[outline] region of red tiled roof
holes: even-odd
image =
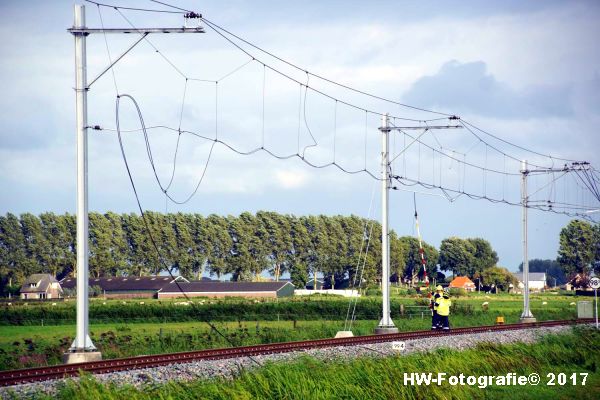
[[[469,278],[465,276],[460,276],[462,277],[457,277],[453,280],[450,282],[449,287],[463,288],[466,287],[472,287],[475,285],[474,284]]]

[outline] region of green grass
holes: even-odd
[[[157,300],[149,299],[127,300],[93,300],[90,305],[90,323],[97,324],[117,322],[128,323],[151,322],[222,321],[282,320],[344,320],[348,306],[348,299],[328,296],[311,296],[296,298],[252,300],[246,299],[194,299],[195,306],[182,305],[182,300]],[[75,305],[73,301],[50,303],[17,303],[0,305],[0,326],[29,325],[69,325],[75,322]],[[453,301],[458,307],[452,313],[459,315],[473,315],[482,311],[482,302],[489,302],[489,313],[518,313],[522,308],[522,298],[517,295],[489,295],[472,293],[467,296],[453,297]],[[577,299],[572,297],[545,294],[531,296],[532,311],[555,314],[557,318],[572,318],[575,314],[575,307],[569,304]],[[372,296],[359,299],[356,307],[357,319],[379,319],[381,310],[381,298]],[[392,318],[398,317],[401,305],[425,305],[429,303],[425,297],[413,296],[393,296],[391,303]]]
[[[144,354],[152,354],[223,347],[256,344],[331,337],[344,328],[344,319],[348,305],[347,301],[324,299],[318,296],[310,299],[255,302],[251,300],[235,299],[216,301],[202,305],[210,315],[223,307],[229,308],[242,304],[249,310],[274,304],[284,309],[289,306],[301,311],[303,305],[312,312],[306,320],[302,315],[294,315],[295,320],[272,315],[266,320],[254,314],[239,315],[239,321],[214,321],[215,325],[229,340],[213,332],[207,323],[198,321],[170,322],[159,322],[143,317],[114,318],[111,323],[97,323],[92,319],[90,326],[93,342],[103,354],[104,359]],[[0,325],[0,370],[23,368],[36,365],[51,365],[60,363],[61,357],[71,344],[75,330],[74,320],[67,324],[41,326],[41,321],[32,321],[27,325]],[[472,295],[453,300],[455,307],[450,323],[455,327],[489,325],[494,324],[497,316],[502,315],[507,323],[518,322],[522,307],[521,300],[510,295],[484,295],[477,297]],[[575,318],[575,307],[570,304],[575,298],[565,298],[548,295],[532,296],[531,306],[533,314],[540,320]],[[407,297],[393,301],[395,323],[401,331],[421,330],[430,328],[430,318],[427,311],[421,316],[399,316],[399,304],[411,305],[426,303],[425,299]],[[126,305],[114,300],[106,303],[96,301],[95,307],[108,307],[116,317],[121,307],[125,307],[125,313],[130,316],[133,310],[130,306],[142,309],[149,305],[154,311],[163,306],[167,312],[175,307],[172,301],[163,303],[155,300],[126,301]],[[379,318],[358,320],[352,329],[356,335],[371,334]],[[336,315],[327,314],[319,315],[314,313],[320,306],[330,312],[336,310]],[[21,307],[30,309],[49,307],[45,305],[36,304]],[[480,304],[484,301],[489,302],[489,309],[485,312]],[[51,307],[72,307],[72,304],[61,305]],[[368,306],[376,299],[366,299]]]
[[[269,363],[259,368],[243,372],[232,380],[201,380],[148,387],[141,390],[129,386],[121,387],[100,384],[90,376],[77,383],[71,381],[63,386],[53,399],[79,399],[83,398],[143,400],[148,399],[319,399],[502,399],[600,399],[600,333],[593,329],[579,329],[567,334],[546,336],[537,343],[502,345],[483,343],[472,349],[460,352],[448,349],[440,349],[433,352],[383,358],[361,358],[346,362],[332,360],[325,362],[306,357],[289,363]],[[404,372],[444,372],[450,375],[500,375],[512,372],[522,375],[538,373],[545,383],[547,373],[589,373],[586,384],[574,386],[569,382],[564,386],[513,386],[501,387],[493,386],[483,389],[477,387],[441,385],[421,386],[404,385]],[[50,398],[41,394],[37,398]]]

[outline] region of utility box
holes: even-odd
[[[594,316],[593,302],[589,301],[578,301],[577,304],[577,317],[580,318],[593,318]]]

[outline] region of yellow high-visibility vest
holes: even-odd
[[[450,312],[451,301],[449,299],[445,299],[442,297],[437,300],[438,305],[437,309],[438,315],[444,316],[448,316]]]

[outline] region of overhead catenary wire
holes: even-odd
[[[267,55],[298,70],[309,74],[314,77],[329,83],[360,94],[369,97],[399,106],[419,111],[441,115],[448,117],[454,116],[452,114],[426,109],[392,100],[363,91],[335,81],[315,73],[309,71],[262,48],[235,34],[211,21],[206,19],[204,16],[202,20],[215,30],[219,30],[256,49]],[[238,46],[243,52],[245,50]]]
[[[468,162],[459,159],[453,156],[447,154],[439,150],[420,140],[420,137],[414,137],[403,130],[401,129],[398,130],[407,136],[415,142],[409,144],[409,146],[416,142],[421,146],[422,145],[433,151],[450,159],[459,163],[484,171],[492,172],[498,174],[502,175],[515,176],[520,176],[520,173],[511,173],[494,169],[488,168]],[[423,134],[419,135],[423,137]]]
[[[247,62],[256,61],[263,65],[263,68],[268,68],[284,77],[302,85],[302,83],[260,60],[229,38],[222,32],[225,32],[229,35],[245,43],[250,44],[248,42],[236,35],[235,35],[210,21],[205,21],[211,29],[247,55],[252,59]],[[366,109],[361,107],[336,98],[309,86],[308,83],[310,76],[314,76],[320,79],[323,79],[331,82],[337,84],[337,82],[331,81],[323,77],[293,65],[293,63],[288,63],[307,74],[306,92],[310,89],[315,92],[347,106],[355,108],[378,115],[383,115],[383,114],[375,111]],[[468,129],[468,131],[478,138],[478,140],[484,142],[488,146],[498,152],[514,160],[520,161],[515,157],[510,155],[498,149],[494,146],[486,142],[469,128],[469,126],[474,127],[481,130],[465,120],[465,123],[460,119],[451,114],[442,113],[442,114],[454,119],[458,119],[462,125]],[[423,120],[391,116],[396,119],[427,123],[427,121],[439,120],[445,118],[439,118],[427,120]],[[251,46],[256,48],[264,53],[269,55],[286,63],[286,61],[269,52],[264,51],[256,46]],[[317,144],[316,143],[308,125],[305,120],[308,130],[315,143],[312,145],[307,146],[307,148]],[[170,60],[166,59],[180,74],[184,75]],[[149,42],[156,51],[159,52],[163,58],[165,58],[164,54],[160,53],[156,48],[153,44]],[[486,131],[480,130],[483,132],[490,135],[495,138],[498,138]],[[553,160],[556,159],[562,159],[557,157],[547,156]],[[542,168],[547,168],[539,165],[531,164],[531,165]],[[538,151],[533,153],[542,155]],[[127,20],[130,25],[132,25],[131,21]],[[305,92],[305,102],[307,96]],[[483,169],[484,173],[488,169]],[[339,86],[345,87],[343,84]],[[353,88],[346,88],[354,90]]]
[[[159,179],[154,162],[148,134],[144,124],[140,108],[135,100],[132,96],[126,94],[117,95],[116,115],[117,131],[122,155],[136,199],[140,212],[144,221],[145,226],[152,243],[158,254],[160,262],[164,265],[173,279],[172,268],[168,266],[155,241],[150,230],[135,185],[126,157],[121,135],[119,117],[119,102],[121,97],[130,99],[134,104],[138,112],[144,135],[144,139],[146,143],[146,150],[157,182],[167,197],[168,195],[167,191],[173,180],[174,170],[169,184],[164,187]],[[195,189],[185,202],[192,198],[198,189],[203,180],[206,173],[215,144],[219,142],[231,148],[227,143],[218,141],[216,133],[215,131],[215,137],[212,141],[206,163],[201,176]],[[366,111],[366,116],[370,112],[374,114],[381,115],[381,114],[367,110],[358,106],[337,99],[321,91],[309,87],[307,79],[306,92],[310,89],[324,96],[336,100],[336,125],[337,123],[337,105],[338,101],[342,104],[362,110]],[[146,38],[146,40],[165,61],[171,65],[181,76],[185,78],[187,84],[188,76],[172,62],[161,52]],[[304,153],[302,156],[302,160],[313,167],[320,168],[327,166],[335,165],[343,171],[349,173],[355,173],[366,172],[370,174],[366,169],[362,170],[358,170],[355,172],[347,171],[336,163],[335,154],[334,150],[334,158],[333,162],[320,166],[314,165],[304,159]],[[263,80],[263,135],[262,146],[259,150],[264,151],[277,158],[287,158],[288,156],[283,157],[279,157],[269,150],[265,148],[264,137],[264,78]],[[265,74],[267,68],[287,77],[288,76],[270,66],[261,62],[263,66],[263,74]],[[174,169],[175,168],[177,156],[177,150],[179,146],[179,142],[178,142],[174,158]],[[189,298],[182,289],[178,282],[175,280],[176,285],[177,285],[186,298]],[[181,126],[181,118],[178,130],[178,140],[182,133]],[[422,120],[401,118],[398,117],[398,119],[408,120],[418,122],[423,122]],[[440,185],[437,187],[442,190],[450,190],[442,187],[441,182],[441,175],[440,177]],[[133,25],[116,7],[115,9],[133,26]],[[297,153],[290,156],[288,158],[295,157],[300,155]],[[166,3],[155,1],[157,3],[170,6]],[[244,66],[255,60],[254,59],[247,62]],[[485,194],[485,189],[483,198],[489,199]],[[215,93],[217,99],[218,93],[216,88]],[[487,167],[483,169],[484,173],[488,170]],[[216,114],[218,114],[218,108],[216,105]],[[252,154],[256,151],[246,153],[248,154]],[[216,329],[212,324],[210,328]],[[424,182],[417,182],[422,185]],[[309,77],[309,73],[307,71],[307,77]],[[587,176],[585,180],[590,180]],[[232,345],[228,338],[224,336]],[[175,201],[173,201],[179,204],[183,204]],[[424,112],[428,110],[420,110]],[[116,85],[116,78],[115,80],[115,87]],[[185,93],[184,95],[184,102],[185,100]],[[306,93],[305,95],[305,102],[306,100]],[[470,197],[472,195],[466,194]],[[594,176],[592,179],[596,179]]]
[[[180,11],[162,10],[154,9],[140,8],[124,6],[119,6],[111,4],[108,4],[90,0],[83,0],[89,3],[96,5],[99,7],[105,7],[113,9],[121,9],[133,11],[148,12],[158,13],[173,14],[185,14],[184,12]]]
[[[465,196],[473,200],[486,200],[495,204],[503,204],[522,207],[523,205],[521,201],[511,201],[504,199],[498,199],[484,195],[479,195],[446,187],[430,184],[422,181],[400,176],[394,176],[393,179],[404,186],[419,186],[429,190],[440,190],[446,197],[451,202],[455,200],[460,196]],[[577,217],[585,219],[589,221],[593,221],[590,215],[579,212],[556,211],[551,202],[546,201],[545,203],[539,204],[527,204],[527,208],[535,209],[541,211],[550,212],[565,215],[572,217]],[[457,196],[453,197],[449,193],[453,193]],[[567,207],[570,209],[578,209],[575,207]],[[396,186],[391,189],[397,190]]]
[[[302,71],[306,73],[307,79],[306,84],[300,82],[295,79],[258,59],[222,33],[219,30],[220,27],[211,25],[210,21],[205,21],[209,26],[236,47],[248,55],[251,58],[239,67],[232,71],[233,73],[254,61],[259,62],[263,67],[263,71],[270,69],[297,83],[302,87],[304,86],[305,91],[303,113],[304,114],[305,126],[310,135],[313,140],[313,144],[306,146],[300,158],[309,165],[316,168],[323,168],[329,166],[336,166],[342,171],[353,174],[361,172],[366,172],[373,177],[377,179],[375,176],[366,169],[366,157],[365,160],[365,168],[361,170],[355,170],[351,171],[339,165],[336,159],[331,163],[317,164],[311,162],[305,159],[305,150],[310,147],[318,145],[311,131],[306,114],[306,103],[309,89],[317,93],[335,101],[336,105],[339,103],[365,111],[365,115],[367,118],[369,113],[377,115],[381,115],[381,113],[375,112],[355,105],[336,98],[309,86],[309,81],[311,76],[314,76],[320,79],[322,77],[305,70]],[[419,149],[422,145],[431,149],[434,153],[437,152],[442,156],[447,157],[454,161],[458,164],[463,163],[463,174],[465,174],[466,168],[464,167],[468,166],[481,169],[484,174],[484,187],[485,185],[485,173],[488,171],[505,175],[519,175],[515,174],[507,173],[505,168],[501,171],[490,168],[487,168],[487,164],[483,167],[470,163],[466,162],[466,156],[461,160],[446,153],[437,139],[435,138],[442,151],[435,149],[423,142],[419,140]],[[493,149],[506,157],[518,160],[518,159],[498,149],[494,146],[485,141],[471,129],[468,129],[475,125],[459,120],[461,124],[469,130],[478,140],[477,144],[482,142],[485,143],[487,152],[488,147]],[[169,63],[176,71],[186,79],[190,79],[170,60],[161,52],[146,38],[144,39],[153,47],[155,51]],[[279,159],[284,159],[293,158],[293,154],[283,156],[278,155],[263,146],[262,150]],[[222,143],[227,147],[241,154],[247,155],[256,153],[258,149],[247,151],[241,151],[226,143]],[[423,120],[407,118],[393,117],[395,119],[414,121],[427,124],[427,121],[433,121],[431,120]],[[443,190],[445,196],[451,201],[453,200],[446,190]],[[137,29],[130,20],[126,18],[123,14],[119,12],[128,22],[133,27]],[[548,156],[554,163],[554,159],[559,159],[561,158]],[[440,183],[439,187],[442,187],[441,183],[442,175],[441,172],[439,176]],[[449,113],[451,119],[459,119],[450,114]],[[538,165],[530,164],[535,167],[546,168]],[[586,184],[589,189],[593,189],[593,186]],[[484,195],[478,197],[486,198],[485,192]],[[463,185],[466,180],[466,176],[463,180]],[[460,192],[460,181],[459,184],[459,190],[455,192]],[[436,118],[436,120],[444,119],[446,118]],[[457,197],[463,194],[458,193]],[[215,98],[218,96],[217,91]],[[593,177],[593,179],[597,179],[597,177]],[[420,174],[420,167],[419,169],[419,176]],[[117,11],[119,11],[117,6]],[[536,153],[541,155],[541,153]]]
[[[308,75],[353,92],[369,97],[402,107],[419,111],[441,115],[448,117],[455,117],[451,114],[407,104],[386,98],[354,88],[312,72],[300,67],[296,64],[277,55],[263,48],[211,21],[197,13],[185,9],[162,1],[152,1],[158,4],[178,10],[169,12],[186,14],[199,18],[213,30],[226,39],[232,44],[249,56],[255,58],[250,53],[232,40],[232,38],[266,55]],[[572,162],[573,160],[544,154],[501,138],[483,129],[468,121],[463,122],[471,127],[490,137],[509,145],[527,152],[548,158],[553,162],[555,160],[560,160]],[[94,4],[112,8],[116,10],[129,8],[90,1]],[[264,61],[259,61],[267,67],[274,70],[292,80],[294,79],[268,65]],[[486,142],[490,147],[499,152],[516,160],[517,159],[498,149],[494,146]],[[337,100],[349,106],[356,106],[339,99]],[[420,121],[420,120],[407,118],[406,120]],[[327,96],[324,92],[316,91],[321,94]],[[373,112],[376,114],[381,115],[379,112]],[[436,119],[431,119],[427,121],[432,121]],[[312,91],[317,89],[310,88]]]
[[[423,108],[403,103],[372,94],[343,84],[327,78],[318,74],[314,73],[268,51],[235,34],[230,31],[203,17],[202,20],[210,27],[214,30],[224,32],[239,41],[275,59],[309,75],[329,83],[360,94],[389,103],[399,106],[419,111],[441,115],[448,117],[455,117],[455,114],[451,114]],[[525,147],[508,141],[488,132],[461,118],[464,123],[486,135],[502,142],[506,144],[527,152],[554,160],[559,160],[571,162],[575,160],[548,155],[529,149]],[[251,55],[244,49],[238,45],[221,33],[222,36],[224,37],[246,54]],[[486,142],[486,144],[495,150],[503,154],[506,154],[492,145]],[[429,119],[425,121],[441,120],[439,119]]]
[[[352,283],[352,289],[356,289],[356,283],[358,277],[358,289],[359,291],[362,284],[362,273],[363,273],[371,237],[374,222],[371,218],[371,213],[373,206],[376,185],[375,181],[372,186],[371,200],[370,201],[366,219],[362,232],[363,233],[355,272]],[[352,324],[355,314],[356,303],[358,296],[358,291],[356,298],[351,297],[349,302],[344,325],[344,331],[351,330]],[[362,262],[363,248],[365,249],[364,256],[365,262]],[[352,305],[353,307],[352,315],[350,312]],[[365,233],[369,231],[368,235]],[[364,245],[366,240],[366,246]],[[360,268],[362,263],[362,269]]]
[[[127,98],[132,102],[136,110],[140,123],[145,143],[146,151],[155,179],[161,190],[169,200],[176,204],[184,204],[190,201],[194,196],[198,190],[206,174],[215,145],[216,141],[212,143],[201,175],[195,187],[189,195],[183,200],[179,200],[172,197],[168,192],[168,186],[163,185],[158,175],[154,161],[152,150],[148,134],[140,107],[136,101],[131,95],[125,94],[120,94],[116,100],[116,110],[117,132],[120,137],[120,102],[121,98]],[[177,128],[178,138],[183,131]]]
[[[266,153],[274,158],[281,160],[286,160],[296,158],[300,159],[304,163],[313,168],[320,169],[331,167],[335,167],[342,172],[350,175],[354,175],[363,173],[376,180],[382,180],[379,176],[367,169],[358,169],[352,170],[348,169],[336,162],[328,162],[321,164],[314,163],[310,161],[305,157],[297,153],[292,153],[285,155],[278,154],[266,148],[260,146],[249,150],[242,150],[229,143],[217,138],[213,138],[199,134],[199,133],[187,130],[181,130],[181,134],[189,134],[207,141],[222,145],[235,153],[243,156],[247,156],[262,152]],[[178,134],[179,130],[175,128],[162,125],[158,125],[146,128],[124,130],[120,132],[140,132],[163,128]],[[100,131],[116,132],[116,129],[108,128],[103,128],[99,126],[94,126],[90,128]]]
[[[153,247],[157,253],[159,262],[160,262],[169,274],[178,289],[193,307],[196,307],[173,274],[172,269],[166,262],[155,240],[147,220],[146,215],[143,209],[127,159],[125,150],[120,130],[118,129],[119,125],[119,120],[117,116],[116,123],[118,140],[122,158],[124,163],[135,198],[147,234]],[[212,322],[205,320],[212,330],[222,337],[231,345],[235,347],[237,345],[232,342],[230,338],[223,334]],[[248,355],[249,359],[260,366],[263,365],[253,357]]]

